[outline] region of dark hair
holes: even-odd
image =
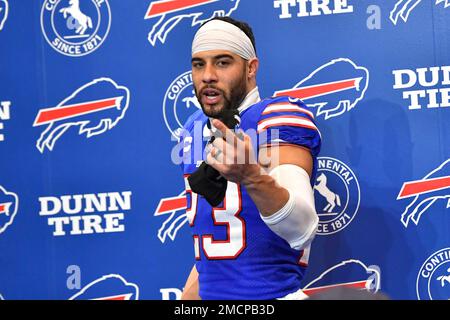
[[[249,38],[250,39],[256,54],[256,43],[254,35],[251,27],[245,22],[233,19],[233,18],[225,16],[226,17],[216,17],[209,20],[204,23],[200,26],[200,28],[204,26],[207,23],[214,20],[219,20],[224,21],[230,23],[234,25],[243,31]]]

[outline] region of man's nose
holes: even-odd
[[[206,64],[203,75],[203,79],[202,79],[204,83],[214,83],[218,81],[217,76],[216,70],[213,64]]]

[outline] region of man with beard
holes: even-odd
[[[288,97],[273,97],[261,100],[256,82],[259,61],[256,55],[254,34],[248,24],[225,17],[209,20],[198,29],[192,44],[192,74],[196,95],[202,108],[190,117],[186,123],[181,137],[184,146],[181,156],[186,185],[187,215],[193,234],[196,263],[192,269],[183,290],[182,299],[297,299],[306,297],[300,288],[307,265],[311,243],[315,235],[318,223],[312,187],[315,179],[317,167],[317,156],[320,150],[321,138],[312,114],[302,101]],[[209,141],[193,141],[194,130],[199,127],[208,134]],[[198,159],[188,151],[193,149],[200,143],[204,154]]]

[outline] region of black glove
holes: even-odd
[[[215,169],[209,165],[203,162],[197,170],[193,174],[188,177],[188,181],[192,191],[205,197],[209,204],[210,203],[212,207],[217,207],[223,200],[225,196],[227,187],[227,180],[221,176],[219,172]]]
[[[223,200],[225,196],[227,187],[227,180],[221,176],[219,172],[204,161],[195,172],[188,177],[188,181],[192,191],[205,197],[205,198],[212,207],[217,207]],[[228,128],[234,129],[236,125],[240,123],[239,113],[237,109],[225,111],[223,116],[219,118]],[[208,144],[213,142],[216,136],[212,136]],[[207,125],[211,129],[209,118]]]

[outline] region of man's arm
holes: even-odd
[[[280,210],[287,202],[289,198],[289,193],[286,188],[279,185],[268,173],[277,166],[284,164],[290,164],[298,166],[305,170],[310,177],[312,170],[312,157],[308,149],[297,146],[280,146],[264,148],[260,150],[258,159],[259,163],[252,157],[253,151],[250,136],[244,135],[244,141],[239,140],[221,121],[215,119],[212,124],[222,132],[224,139],[216,139],[213,143],[213,148],[207,158],[207,162],[217,170],[229,181],[235,182],[244,185],[250,196],[263,216],[268,216]],[[238,163],[238,155],[243,153],[247,154],[245,163]]]
[[[300,250],[306,247],[314,238],[317,228],[319,219],[315,210],[313,190],[310,183],[313,161],[309,151],[299,146],[284,146],[270,147],[270,156],[260,157],[259,162],[271,161],[265,166],[255,162],[252,143],[250,137],[244,134],[241,140],[235,135],[218,120],[214,120],[213,125],[222,132],[223,138],[215,139],[207,156],[207,162],[217,170],[228,180],[243,185],[259,210],[262,219],[271,230],[289,243],[292,249]],[[267,148],[262,151],[269,151]]]
[[[311,176],[312,168],[312,157],[308,149],[296,146],[277,146],[264,148],[259,151],[259,173],[250,174],[243,182],[247,191],[259,210],[262,216],[266,217],[280,210],[286,203],[289,197],[289,193],[286,188],[279,185],[273,177],[268,174],[276,167],[280,165],[287,164],[295,165],[303,169]]]
[[[187,280],[182,293],[181,300],[201,300],[201,299],[199,295],[199,290],[198,273],[196,269],[195,265],[194,265]]]

